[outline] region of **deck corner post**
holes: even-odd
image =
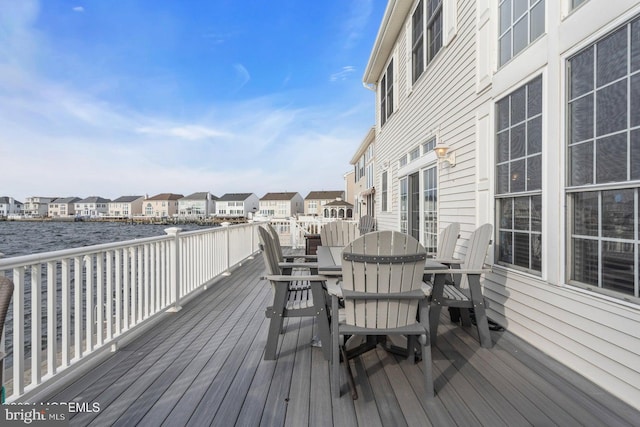
[[[175,227],[171,227],[164,230],[169,236],[173,236],[174,238],[171,245],[172,249],[171,254],[171,269],[173,274],[171,276],[173,306],[166,311],[173,312],[181,311],[180,300],[180,243],[179,236],[182,228]]]

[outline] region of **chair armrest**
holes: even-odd
[[[433,287],[431,284],[422,282],[424,283],[421,284],[421,289],[424,293],[426,297],[427,297],[431,296],[433,288]]]
[[[481,269],[443,269],[425,270],[425,274],[483,274],[492,272],[492,268],[483,268]]]
[[[287,260],[299,259],[303,259],[311,261],[317,261],[317,255],[311,255],[302,254],[298,255],[284,255],[283,257]]]
[[[343,295],[341,286],[336,283],[327,283],[327,293],[332,296],[336,296],[337,297],[342,298]]]
[[[434,261],[435,261],[442,264],[453,265],[461,265],[463,262],[463,260],[458,259],[454,258],[446,259],[441,259],[435,258]]]
[[[318,267],[318,263],[306,262],[279,262],[278,264],[280,268],[316,268]]]
[[[324,281],[328,280],[326,276],[318,275],[265,275],[264,278],[271,281],[282,282],[287,282],[299,280],[302,281]]]

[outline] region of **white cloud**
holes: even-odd
[[[341,71],[334,73],[330,76],[330,81],[334,82],[335,81],[344,81],[348,79],[350,75],[352,75],[356,70],[354,66],[344,66]]]
[[[196,140],[207,139],[225,136],[229,136],[228,133],[205,127],[206,126],[190,125],[183,125],[181,126],[175,126],[167,128],[151,127],[141,127],[136,129],[136,133],[158,136],[176,137],[181,139],[190,140]]]
[[[236,73],[236,79],[238,82],[238,86],[236,90],[239,90],[249,82],[251,78],[249,72],[242,64],[238,63],[233,65]]]
[[[81,13],[85,11],[84,7],[81,6],[77,6],[72,8],[73,11]]]

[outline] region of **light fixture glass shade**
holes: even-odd
[[[439,144],[434,147],[434,148],[437,158],[442,159],[446,157],[449,148],[447,145],[443,144]]]

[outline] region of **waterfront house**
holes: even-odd
[[[0,197],[0,217],[7,217],[15,215],[23,215],[23,203],[16,200],[12,197],[2,196],[4,197]]]
[[[259,198],[253,193],[226,193],[216,201],[215,208],[217,217],[228,218],[249,218],[257,212],[259,205]]]
[[[209,192],[197,192],[178,200],[178,216],[181,218],[189,218],[193,219],[200,218],[205,218],[215,214],[215,202],[218,198]]]
[[[352,195],[349,190],[347,193],[354,199],[347,198],[346,201],[353,202],[358,219],[364,215],[375,216],[375,187],[374,183],[375,175],[375,127],[372,127],[367,133],[365,137],[356,151],[350,162],[354,167],[353,173],[349,175],[353,177]]]
[[[108,203],[108,216],[115,218],[131,218],[142,215],[142,207],[144,199],[144,196],[137,196],[122,196]]]
[[[77,216],[89,218],[94,218],[106,216],[108,213],[108,204],[111,200],[97,196],[91,196],[84,199],[75,202],[75,215]]]
[[[178,214],[178,200],[184,196],[180,194],[168,193],[161,193],[154,196],[145,198],[143,202],[143,216],[157,218],[169,218]]]
[[[310,216],[325,216],[324,205],[334,201],[339,198],[343,199],[345,195],[343,191],[312,191],[304,198],[304,214]]]
[[[67,197],[65,198],[57,198],[50,202],[48,208],[48,216],[52,218],[65,217],[70,217],[74,216],[76,211],[75,208],[77,202],[81,201],[81,198],[77,197]]]
[[[48,204],[57,197],[49,197],[34,196],[30,197],[26,197],[23,208],[25,217],[36,217],[34,218],[46,217],[48,214]]]
[[[304,212],[304,201],[301,195],[296,192],[274,192],[265,194],[259,201],[259,214],[262,216],[272,218],[285,218],[294,217]]]
[[[436,239],[437,233],[452,221],[462,223],[458,255],[465,252],[464,242],[476,225],[493,223],[495,233],[488,261],[493,269],[484,282],[490,317],[520,337],[636,408],[640,407],[640,241],[638,233],[640,213],[640,2],[580,1],[389,1],[364,74],[363,83],[375,93],[376,218],[379,229],[401,230],[417,237],[426,246]]]

